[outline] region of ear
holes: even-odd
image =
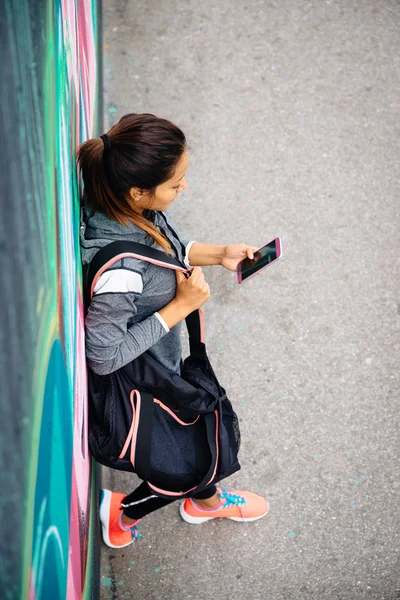
[[[135,187],[133,187],[129,190],[131,198],[136,202],[140,201],[142,198],[143,194],[143,190],[140,189]]]

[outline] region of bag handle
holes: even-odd
[[[188,272],[188,269],[174,258],[162,251],[137,242],[117,240],[102,247],[95,255],[90,263],[87,274],[86,285],[90,301],[93,294],[94,283],[101,275],[101,274],[113,264],[122,258],[129,257],[135,258],[175,270],[179,270],[183,272]]]
[[[166,268],[183,272],[185,276],[190,277],[190,270],[176,259],[162,251],[137,242],[126,240],[118,240],[105,245],[99,249],[88,266],[84,283],[84,288],[85,306],[87,307],[92,299],[94,288],[102,273],[120,259],[130,257],[157,265]],[[205,344],[204,319],[202,309],[196,309],[186,317],[186,323],[189,335],[191,347],[194,351],[199,348],[198,344]]]

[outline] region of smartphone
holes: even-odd
[[[261,248],[254,253],[254,258],[250,259],[247,257],[238,264],[237,271],[238,283],[241,283],[273,262],[279,259],[282,255],[282,244],[281,239],[278,237]]]

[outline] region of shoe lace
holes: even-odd
[[[224,507],[225,508],[231,506],[242,506],[246,504],[246,499],[241,496],[236,494],[232,494],[228,492],[226,488],[223,488],[218,494],[218,495],[221,500],[225,500]]]
[[[135,525],[131,527],[130,530],[132,536],[132,540],[135,541],[139,539],[142,535],[138,529],[139,528]]]
[[[138,527],[138,523],[128,526],[126,524],[122,523],[121,517],[120,515],[119,520],[120,524],[124,530],[129,531],[131,534],[133,542],[134,541],[138,540],[142,535],[139,530]]]

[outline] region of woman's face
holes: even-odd
[[[142,196],[137,188],[131,188],[130,192],[133,199],[133,205],[136,211],[142,213],[144,209],[159,210],[163,211],[168,209],[170,205],[180,193],[184,191],[187,187],[187,183],[185,179],[185,174],[188,167],[190,158],[189,153],[185,150],[175,170],[174,176],[171,179],[156,187],[154,196],[150,198],[149,191],[143,191]]]

